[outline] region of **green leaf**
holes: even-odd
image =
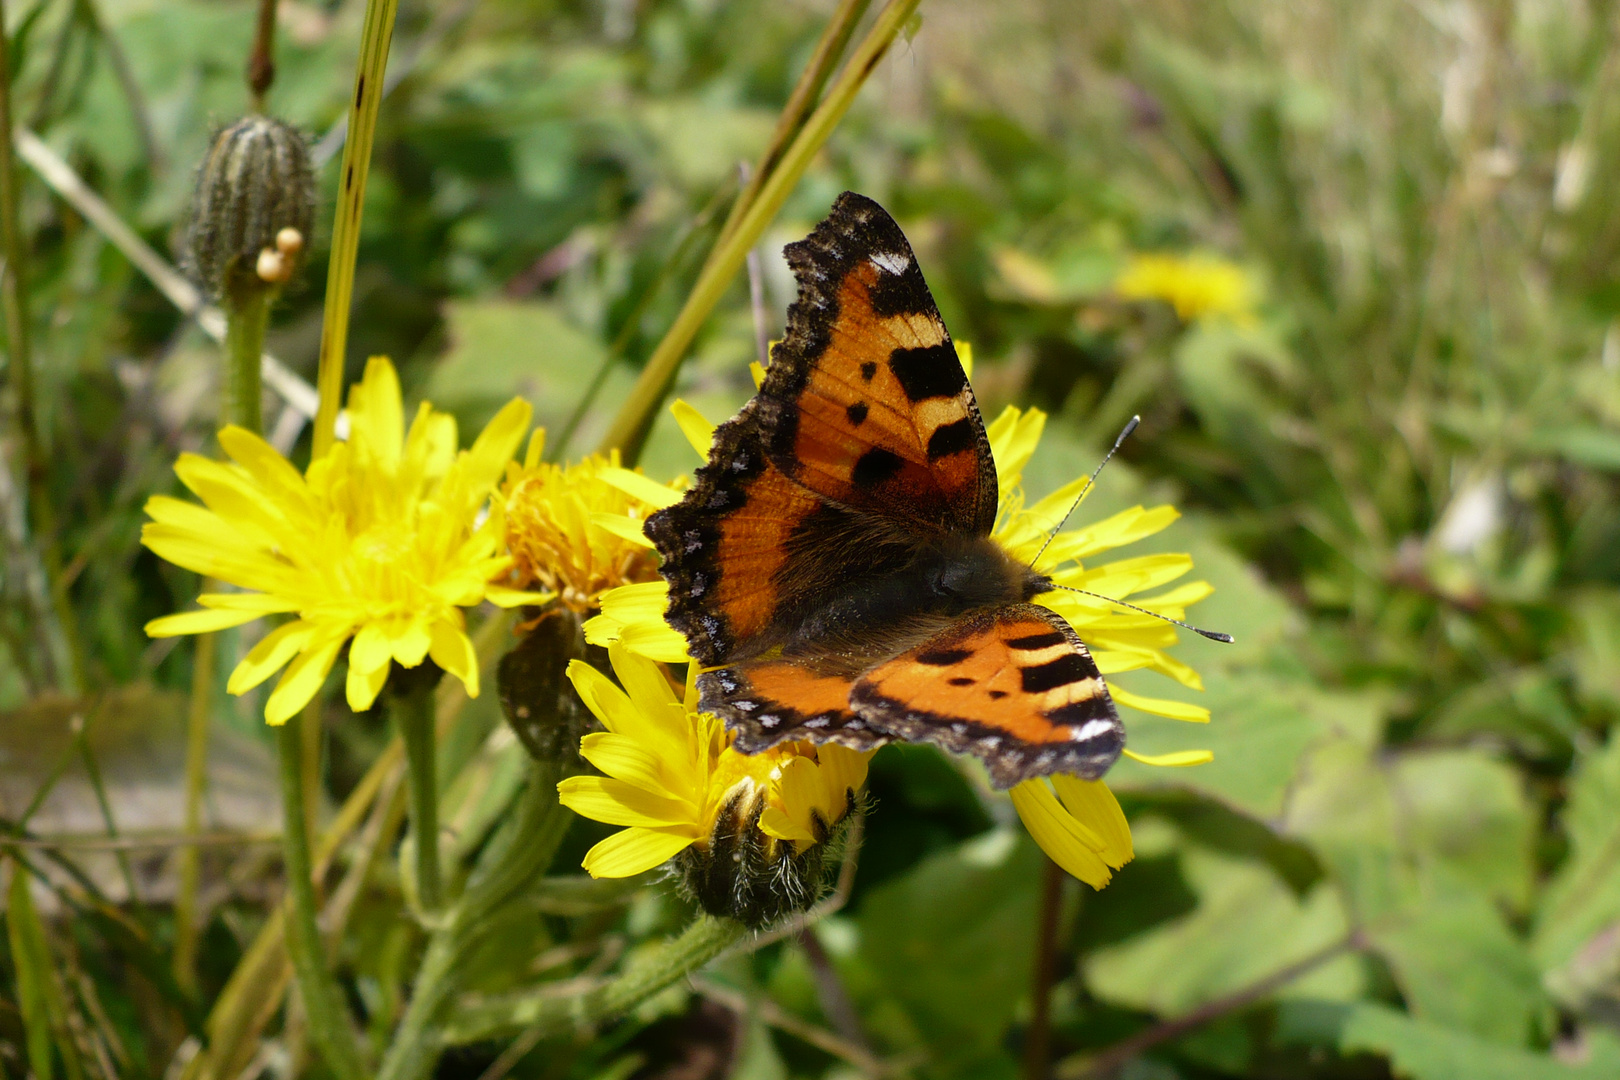
[[[1615,940],[1620,919],[1620,817],[1615,808],[1620,805],[1620,736],[1611,736],[1606,747],[1584,756],[1575,770],[1562,820],[1570,842],[1570,854],[1547,888],[1537,915],[1531,945],[1535,958],[1547,975],[1547,987],[1561,1000],[1573,1006],[1620,973],[1620,943]]]
[[[1456,880],[1437,873],[1428,884],[1423,902],[1412,905],[1394,921],[1376,923],[1367,929],[1374,946],[1389,965],[1414,1016],[1504,1044],[1522,1046],[1532,1036],[1548,1010],[1537,967],[1521,942],[1513,935],[1492,903],[1482,894]]]
[[[1318,692],[1306,686],[1257,672],[1228,675],[1213,669],[1205,673],[1206,695],[1164,690],[1164,679],[1146,687],[1140,675],[1119,680],[1126,689],[1152,695],[1177,697],[1209,707],[1213,718],[1208,725],[1196,725],[1125,710],[1129,746],[1139,753],[1154,754],[1194,748],[1211,748],[1215,760],[1203,766],[1174,769],[1147,766],[1124,758],[1108,773],[1109,784],[1122,791],[1151,791],[1182,788],[1205,794],[1262,820],[1278,818],[1304,752],[1314,744],[1337,733],[1365,740],[1374,737],[1381,716],[1374,699]]]
[[[1238,991],[1344,939],[1350,929],[1334,890],[1320,885],[1301,900],[1264,865],[1230,858],[1190,846],[1183,849],[1183,874],[1201,902],[1195,911],[1145,935],[1096,952],[1087,962],[1084,973],[1093,992],[1111,1002],[1170,1016],[1182,1014],[1206,1002]],[[1348,955],[1327,962],[1280,990],[1281,994],[1344,999],[1354,998],[1362,991],[1361,969],[1354,956]]]
[[[555,303],[485,299],[450,301],[445,309],[449,345],[421,393],[439,408],[455,413],[469,438],[512,396],[521,396],[535,405],[535,423],[553,430],[567,419],[606,356],[606,350],[596,338],[573,325]],[[607,384],[599,400],[613,402],[629,384],[631,376],[622,371]],[[573,445],[590,446],[595,442],[591,432],[581,429]]]
[[[1028,985],[1042,860],[1034,845],[1021,834],[997,830],[926,859],[903,876],[884,883],[864,899],[859,920],[863,949],[887,992],[903,1005],[941,1061],[964,1067],[994,1051]]]
[[[1565,425],[1537,429],[1528,440],[1530,449],[1556,454],[1575,464],[1608,471],[1620,471],[1620,433],[1591,425]]]
[[[1517,771],[1477,749],[1408,752],[1395,760],[1392,781],[1402,816],[1402,836],[1425,858],[1443,862],[1449,870],[1483,891],[1521,911],[1528,906],[1533,885],[1532,845],[1536,823]]]
[[[1507,1047],[1438,1024],[1414,1018],[1383,1005],[1365,1002],[1349,1005],[1314,1002],[1298,1002],[1283,1006],[1278,1015],[1277,1040],[1286,1043],[1328,1043],[1347,1055],[1365,1051],[1388,1058],[1392,1072],[1405,1080],[1605,1080],[1620,1070],[1620,1053],[1611,1041],[1594,1041],[1590,1060],[1582,1066],[1567,1065],[1545,1055]]]

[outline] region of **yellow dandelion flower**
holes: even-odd
[[[1243,325],[1254,321],[1255,289],[1251,276],[1241,267],[1219,256],[1207,253],[1177,254],[1140,253],[1132,255],[1114,282],[1114,293],[1126,300],[1160,300],[1170,304],[1183,322],[1194,322],[1209,316],[1224,316]]]
[[[721,720],[696,710],[696,690],[689,680],[685,701],[679,700],[660,666],[615,642],[608,653],[622,690],[605,675],[578,660],[570,663],[569,676],[582,699],[607,730],[583,738],[580,755],[607,775],[571,777],[558,784],[561,803],[583,816],[626,828],[592,847],[582,865],[593,877],[625,877],[644,872],[685,853],[687,883],[713,913],[732,915],[753,923],[768,922],[786,912],[775,907],[790,900],[801,907],[814,899],[820,852],[864,786],[870,754],[838,746],[787,743],[755,756],[736,752]],[[739,911],[751,895],[761,911]]]
[[[1190,555],[1152,555],[1088,566],[1085,560],[1160,532],[1180,516],[1172,506],[1145,508],[1138,506],[1088,526],[1059,531],[1041,555],[1039,568],[1057,583],[1101,594],[1174,618],[1185,619],[1186,609],[1214,592],[1208,582],[1192,582],[1152,596],[1136,598],[1137,593],[1163,587],[1192,570]],[[1114,796],[1103,782],[1058,776],[1022,782],[1011,790],[1013,802],[1030,833],[1060,867],[1099,889],[1133,856],[1129,828]],[[1021,477],[1044,432],[1046,413],[1008,407],[987,430],[997,471],[1000,504],[994,538],[1013,555],[1032,562],[1049,534],[1087,485],[1083,477],[1026,507]],[[1034,599],[1068,619],[1089,647],[1103,676],[1139,669],[1157,670],[1192,689],[1203,690],[1198,673],[1164,651],[1178,640],[1175,626],[1083,594],[1054,590]],[[688,661],[685,638],[667,624],[668,584],[659,581],[628,586],[603,594],[600,615],[584,623],[587,642],[620,647],[660,662]],[[1117,705],[1180,720],[1208,722],[1209,710],[1187,703],[1132,694],[1110,680],[1107,685]],[[672,409],[685,436],[706,457],[714,427],[686,403],[677,401]],[[1197,765],[1213,760],[1209,750],[1189,750],[1160,755],[1140,755],[1126,748],[1125,755],[1147,764],[1170,767]],[[641,476],[637,482],[650,505],[672,505],[682,494]]]
[[[246,591],[200,595],[202,609],[155,619],[145,629],[153,637],[217,631],[279,613],[298,616],[267,634],[232,672],[227,689],[240,696],[286,667],[264,710],[268,723],[283,724],[314,697],[345,643],[350,642],[347,699],[357,712],[371,707],[394,662],[413,668],[429,658],[462,681],[472,697],[479,692],[477,662],[461,610],[487,600],[505,607],[548,598],[496,584],[512,563],[500,550],[503,524],[499,503],[490,506],[496,483],[529,426],[531,407],[515,398],[492,419],[469,450],[458,452],[455,420],[423,402],[407,433],[398,379],[388,359],[372,358],[349,398],[350,437],[301,474],[260,436],[231,425],[218,434],[229,463],[184,453],[175,472],[204,505],[158,495],[147,501],[142,543],[171,563]]]
[[[506,544],[512,556],[515,584],[555,592],[562,602],[582,615],[599,606],[600,596],[609,589],[657,578],[657,558],[641,531],[646,516],[658,506],[650,506],[621,475],[640,476],[622,468],[617,450],[607,457],[593,455],[566,467],[543,462],[544,431],[537,431],[531,438],[523,465],[510,463],[500,496],[505,509]]]

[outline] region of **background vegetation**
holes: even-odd
[[[1214,764],[1169,772],[1122,762],[1108,777],[1132,818],[1138,856],[1105,891],[1063,893],[1050,1021],[1058,1077],[1107,1067],[1135,1080],[1219,1077],[1599,1078],[1620,1075],[1620,595],[1620,211],[1606,186],[1620,164],[1620,10],[1607,2],[928,1],[759,245],[773,333],[793,292],[779,253],[850,187],[883,201],[908,231],[955,338],[973,342],[981,403],[1038,405],[1055,417],[1026,483],[1038,495],[1083,472],[1133,411],[1144,421],[1086,512],[1170,499],[1188,513],[1158,547],[1190,551],[1219,590],[1197,617],[1239,638],[1231,649],[1195,640],[1178,654],[1204,674]],[[216,422],[218,348],[60,193],[23,168],[20,192],[50,534],[26,532],[18,418],[5,415],[0,791],[12,855],[38,866],[50,889],[9,889],[0,1070],[28,1071],[26,1016],[50,1015],[65,1075],[179,1076],[212,1005],[279,895],[274,767],[254,700],[215,701],[207,821],[227,843],[205,846],[195,969],[172,971],[180,859],[170,846],[117,847],[106,832],[162,841],[178,832],[192,642],[148,641],[142,623],[188,605],[197,583],[138,546],[145,497],[174,490],[174,454],[208,447]],[[679,308],[742,161],[755,160],[832,7],[821,0],[469,0],[404,4],[365,206],[348,377],[374,352],[393,356],[407,385],[475,430],[514,392],[573,456],[595,447],[636,372]],[[1031,1022],[1041,858],[1002,801],[930,748],[887,748],[872,762],[873,812],[849,903],[813,932],[718,965],[591,1039],[523,1045],[521,1022],[477,1026],[439,1065],[440,1076],[627,1077],[1017,1076]],[[214,129],[243,112],[254,6],[242,0],[35,0],[9,7],[13,112],[150,244],[173,250],[196,164]],[[603,907],[556,902],[496,932],[465,984],[486,993],[595,974],[682,921],[667,890],[644,882]],[[400,1014],[424,934],[399,913],[396,862],[358,843],[337,859],[357,884],[336,961],[350,999],[380,1039]],[[363,5],[282,0],[272,112],[320,137],[347,109]],[[475,847],[513,798],[522,758],[489,693],[464,711],[443,754],[444,814]],[[1183,321],[1166,305],[1122,302],[1110,286],[1132,251],[1221,251],[1256,282],[1252,317]],[[746,282],[739,280],[698,338],[679,390],[713,419],[745,400],[755,345]],[[329,233],[320,227],[305,279],[275,309],[268,348],[313,381]],[[322,803],[341,804],[375,760],[387,729],[329,703]],[[246,1068],[286,1077],[311,1067],[298,1004],[264,1017]],[[666,417],[642,461],[660,479],[691,470],[697,459]],[[271,393],[265,427],[303,463],[308,428]],[[1185,747],[1187,727],[1133,718],[1133,747]],[[570,438],[561,434],[609,354],[622,358]],[[577,821],[557,863],[566,870],[602,832]],[[53,563],[68,586],[55,613],[39,584]],[[248,639],[223,635],[219,670],[228,671]],[[336,166],[321,172],[328,223]]]

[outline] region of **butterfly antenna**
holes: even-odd
[[[1208,639],[1224,643],[1234,643],[1235,639],[1230,634],[1202,629],[1185,622],[1139,606],[1084,589],[1052,583],[1052,587],[1093,597],[1164,621],[1191,631]]]
[[[1123,443],[1134,431],[1140,423],[1140,415],[1133,415],[1116,438],[1114,444],[1088,478],[1085,485],[1060,521],[1054,527],[1030,564],[1032,570],[1041,556],[1092,488],[1098,475],[1120,448]]]

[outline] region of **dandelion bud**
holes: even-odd
[[[499,697],[506,719],[530,755],[538,761],[558,763],[567,772],[579,772],[578,742],[590,726],[590,718],[566,675],[570,660],[584,658],[585,644],[577,617],[568,608],[555,604],[499,663],[497,673]]]
[[[190,268],[208,293],[232,301],[233,291],[281,286],[295,274],[314,216],[315,188],[306,139],[297,129],[275,119],[253,115],[228,126],[216,136],[198,172],[187,236],[187,257]]]

